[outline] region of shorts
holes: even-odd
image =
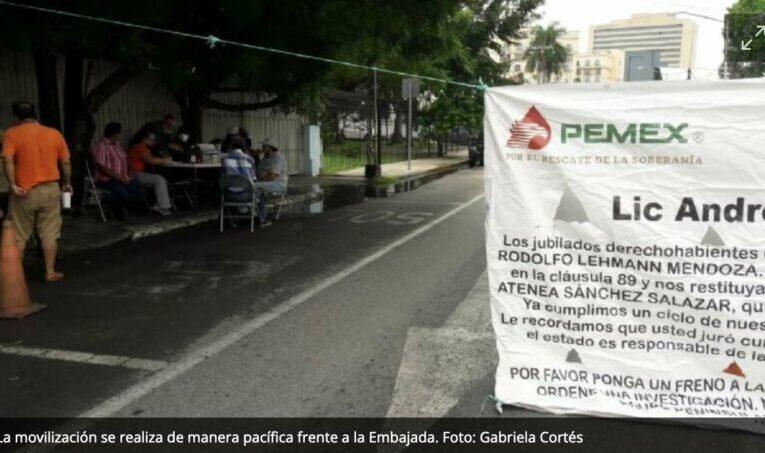
[[[38,185],[28,190],[27,194],[22,198],[10,193],[8,219],[15,229],[17,241],[25,245],[35,229],[42,240],[59,240],[62,223],[60,199],[61,194],[58,182],[50,182]]]

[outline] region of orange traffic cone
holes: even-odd
[[[10,222],[3,222],[2,233],[0,240],[0,319],[22,319],[47,307],[43,304],[35,304],[31,303],[22,264],[22,260],[16,240],[15,229]]]

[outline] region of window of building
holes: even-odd
[[[592,66],[591,65],[590,60],[586,60],[585,62],[585,66],[588,67]]]
[[[516,72],[520,72],[521,70],[521,66],[520,64],[516,64],[515,66],[514,64],[514,71]]]

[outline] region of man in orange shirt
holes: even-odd
[[[40,238],[44,256],[46,281],[55,281],[63,278],[63,274],[55,270],[55,262],[62,223],[60,202],[61,190],[72,192],[70,155],[65,140],[59,131],[39,124],[37,120],[34,105],[28,102],[15,102],[12,108],[13,115],[18,119],[17,125],[7,130],[3,141],[2,154],[5,173],[11,189],[8,220],[16,230],[16,236],[22,256],[26,244],[35,227]],[[59,161],[63,172],[59,172]],[[58,187],[60,179],[63,187]]]

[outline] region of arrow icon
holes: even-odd
[[[754,39],[750,39],[749,41],[745,43],[742,39],[741,44],[741,50],[744,51],[748,51],[752,49],[749,46],[752,44],[753,40]]]
[[[756,34],[755,33],[755,37],[762,35],[765,35],[765,25],[757,25],[758,30]]]

